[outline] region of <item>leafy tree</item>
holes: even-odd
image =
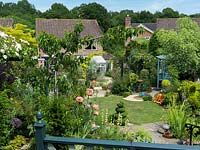
[[[157,56],[162,54],[163,52],[161,45],[158,40],[158,34],[156,33],[160,32],[158,30],[154,32],[150,39],[149,44],[149,51],[153,56]]]
[[[138,14],[137,22],[141,23],[145,23],[154,22],[156,21],[154,15],[148,11],[142,11],[139,13]]]
[[[175,11],[171,8],[166,8],[162,10],[162,18],[178,18],[179,17],[179,13],[176,11]]]
[[[108,18],[109,16],[107,11],[106,8],[105,9],[102,5],[95,3],[91,3],[87,4],[83,4],[79,7],[77,8],[76,6],[73,10],[72,8],[72,12],[76,12],[76,17],[79,17],[79,15],[81,19],[97,19],[97,21],[103,31],[106,31],[109,27],[109,23]]]
[[[179,75],[183,75],[184,76],[188,74],[190,76],[195,74],[199,69],[199,57],[200,37],[200,29],[197,23],[193,22],[190,18],[182,18],[177,21],[177,26],[176,31],[172,31],[160,30],[157,34],[158,40],[160,43],[164,51],[167,55],[167,59],[169,64],[176,62],[174,65],[175,65],[177,70],[179,71]]]
[[[69,10],[62,4],[58,3],[53,3],[55,4],[52,4],[50,9],[43,13],[42,16],[46,18],[53,18],[62,19],[66,19],[71,18],[71,14]]]
[[[55,90],[54,84],[55,86],[54,79],[55,77],[53,72],[55,71],[59,71],[60,72],[58,78],[57,85],[59,89],[60,93],[65,94],[71,97],[74,93],[78,93],[77,87],[79,75],[78,71],[80,62],[81,62],[81,58],[78,58],[72,54],[78,50],[79,43],[81,42],[81,39],[79,39],[79,35],[82,30],[82,25],[76,25],[75,30],[70,32],[66,32],[64,38],[58,38],[53,35],[50,35],[43,32],[37,38],[39,48],[49,55],[49,57],[47,61],[47,67],[43,69],[44,82],[47,83],[40,86],[43,87],[43,92],[44,90],[45,85],[49,86],[53,89]],[[64,50],[60,49],[64,48]]]
[[[121,67],[121,76],[123,76],[123,65],[127,51],[127,47],[128,43],[127,39],[133,36],[143,32],[143,29],[141,28],[126,28],[122,26],[117,26],[119,27],[109,28],[108,30],[105,34],[103,40],[102,38],[102,42],[104,50],[111,54],[115,56],[120,63],[121,64],[120,69]]]

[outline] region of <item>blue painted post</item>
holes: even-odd
[[[157,58],[157,88],[159,88],[159,82],[160,78],[159,74],[160,68],[160,60],[161,59]]]
[[[38,120],[34,125],[36,131],[35,135],[36,141],[36,150],[45,150],[45,145],[43,139],[44,141],[45,133],[45,123],[43,123],[41,119],[42,119],[42,115],[41,112],[38,112],[37,115],[37,120]]]

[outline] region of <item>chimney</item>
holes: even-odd
[[[125,28],[131,27],[131,18],[128,14],[125,19]]]

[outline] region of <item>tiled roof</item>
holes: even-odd
[[[77,19],[45,19],[39,18],[37,19],[36,20],[36,35],[37,35],[42,31],[44,31],[49,34],[52,34],[58,37],[63,37],[64,35],[64,31],[70,31],[74,30],[75,25],[81,23],[84,25],[84,28],[80,35],[81,37],[88,36],[92,36],[95,38],[100,37],[102,34],[101,30],[96,20]]]
[[[11,18],[0,18],[0,25],[4,27],[13,27],[14,25],[14,20]]]
[[[161,18],[157,19],[157,29],[167,29],[168,30],[177,28],[176,27],[176,23],[178,19],[179,18]],[[200,27],[200,18],[190,18],[194,21],[197,22]]]
[[[132,27],[136,27],[140,25],[141,24],[145,26],[151,30],[154,31],[156,30],[156,23],[132,23],[132,25],[131,23]]]

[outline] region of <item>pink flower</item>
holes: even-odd
[[[94,111],[94,115],[97,116],[99,115],[99,112],[98,111]]]
[[[83,97],[79,96],[77,98],[76,96],[76,101],[80,103],[84,102],[83,101]]]
[[[89,88],[91,89],[87,89],[87,92],[86,92],[88,96],[92,96],[93,92],[93,89]]]
[[[99,110],[99,105],[95,104],[93,106],[94,111],[95,110]]]

